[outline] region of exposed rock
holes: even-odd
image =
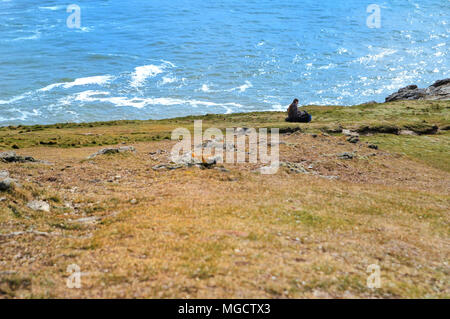
[[[370,105],[374,104],[378,104],[379,103],[374,100],[373,100],[371,101],[370,101],[360,104],[362,106]]]
[[[344,153],[337,154],[337,157],[341,159],[353,159],[354,157],[353,153],[346,152],[342,152]]]
[[[196,156],[194,153],[188,152],[181,156],[177,159],[176,164],[180,164],[186,166],[200,166],[209,168],[210,167],[220,162],[222,162],[222,157],[218,155],[212,156],[206,157],[208,156]]]
[[[359,136],[359,133],[354,131],[352,131],[348,129],[342,129],[342,134],[348,136]]]
[[[162,153],[166,153],[166,151],[164,150],[159,149],[159,150],[151,152],[149,152],[149,155],[153,156],[156,155],[161,155]]]
[[[270,174],[274,174],[278,171],[279,167],[276,166],[272,164],[272,165],[260,167],[253,171],[254,173],[265,174],[263,175]]]
[[[9,191],[14,189],[15,187],[15,180],[11,178],[7,177],[1,180],[0,181],[0,191]]]
[[[368,148],[377,150],[378,148],[378,146],[374,144],[370,144],[369,143]]]
[[[419,135],[436,134],[440,128],[436,125],[434,125],[426,123],[419,123],[417,124],[405,125],[404,127],[405,131],[400,131],[399,134],[402,134],[402,132],[407,131],[411,131],[417,135]]]
[[[239,135],[245,135],[250,134],[252,130],[248,128],[244,127],[237,127],[235,128],[234,129],[234,134]]]
[[[100,217],[94,216],[90,217],[87,217],[81,218],[74,220],[70,221],[70,223],[90,224],[94,224],[98,222],[100,219]]]
[[[413,136],[418,135],[418,134],[411,130],[400,130],[399,134],[402,135],[409,135]]]
[[[204,141],[202,145],[200,146],[204,149],[218,149],[222,148],[227,151],[233,151],[237,148],[236,147],[234,143],[228,143],[222,140],[216,139],[210,139],[212,140],[208,140]]]
[[[38,211],[50,212],[50,205],[46,202],[45,201],[33,200],[28,203],[27,206],[28,207],[33,210]]]
[[[359,142],[359,137],[357,136],[351,136],[347,138],[347,141],[351,143],[355,143],[354,144]]]
[[[450,78],[446,78],[448,79],[439,80],[434,83],[429,87],[426,90],[427,96],[426,100],[450,100]]]
[[[3,179],[9,177],[9,172],[5,170],[1,170],[0,173],[0,179]]]
[[[8,151],[0,153],[0,159],[1,161],[9,163],[14,162],[18,162],[22,163],[29,162],[38,162],[33,157],[27,156],[25,157],[18,155],[13,151]]]
[[[450,78],[445,79],[437,81],[427,88],[423,89],[416,86],[418,85],[410,85],[400,89],[396,92],[386,97],[385,102],[389,102],[401,100],[450,100]]]
[[[134,147],[132,146],[120,146],[122,147],[114,148],[104,148],[95,153],[90,155],[88,158],[89,159],[95,158],[95,157],[99,155],[112,154],[127,152],[134,152],[136,151]]]
[[[178,157],[175,161],[171,163],[159,164],[152,167],[152,169],[156,171],[161,170],[172,170],[187,167],[195,166],[201,168],[212,168],[215,164],[223,162],[223,158],[219,155],[211,156],[197,156],[191,152],[186,152],[186,153]]]
[[[322,178],[331,180],[335,180],[339,179],[339,176],[329,175],[331,176],[323,175],[317,175]]]

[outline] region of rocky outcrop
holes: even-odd
[[[136,152],[135,148],[132,146],[120,146],[122,147],[114,148],[104,148],[95,153],[90,155],[88,158],[89,159],[95,158],[96,157],[100,155],[111,154],[121,153],[128,152]]]
[[[193,166],[201,168],[213,168],[217,164],[223,162],[223,158],[219,155],[211,156],[197,156],[190,152],[188,152],[178,157],[175,161],[170,163],[160,164],[153,166],[152,169],[156,171],[161,170],[172,170],[181,168],[185,167],[189,167]]]
[[[0,153],[0,161],[7,162],[7,163],[18,162],[22,163],[29,162],[38,162],[37,160],[32,157],[26,156],[25,157],[18,155],[13,151],[8,151]]]
[[[410,85],[400,89],[396,92],[386,97],[385,102],[389,102],[401,100],[450,100],[450,78],[446,78],[448,79],[439,80],[427,88],[420,88],[416,85]]]

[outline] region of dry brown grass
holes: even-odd
[[[100,147],[70,148],[65,149],[42,147],[22,149],[17,152],[50,161],[54,165],[34,164],[0,164],[0,169],[6,169],[23,184],[23,188],[6,195],[6,200],[0,202],[0,234],[32,229],[50,233],[48,237],[31,233],[6,238],[0,235],[0,296],[34,298],[122,297],[261,298],[304,298],[325,297],[348,298],[371,297],[449,297],[449,206],[450,173],[390,151],[369,149],[365,143],[349,144],[344,137],[297,133],[280,137],[287,143],[280,146],[281,160],[303,164],[312,174],[293,173],[282,167],[276,175],[261,175],[253,172],[255,164],[224,165],[230,172],[211,169],[187,168],[171,171],[152,171],[151,166],[167,160],[167,153],[150,157],[149,151],[170,150],[173,141],[135,142],[137,153],[101,156],[89,161],[84,159]],[[67,265],[77,263],[83,272],[81,289],[66,288]],[[382,288],[373,290],[366,287],[367,267],[370,263],[381,266]],[[32,212],[24,206],[31,197],[45,199],[53,205],[50,213]],[[72,222],[78,218],[98,215],[101,219],[88,224]],[[354,160],[337,159],[336,153],[355,152]],[[340,176],[331,180],[326,176]]]

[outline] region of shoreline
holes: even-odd
[[[445,78],[447,79],[438,80],[426,88],[420,88],[416,85],[409,85],[398,90],[385,98],[385,102],[369,101],[364,103],[353,105],[302,105],[301,108],[309,109],[310,108],[325,108],[329,107],[336,108],[340,108],[364,106],[377,105],[382,105],[390,102],[409,101],[446,101],[450,100],[450,78]],[[217,113],[211,114],[207,113],[202,115],[190,115],[165,118],[140,120],[136,119],[113,120],[86,122],[63,122],[48,124],[28,124],[6,125],[0,125],[0,129],[7,127],[46,126],[44,127],[67,125],[84,125],[104,123],[111,123],[145,121],[164,121],[177,120],[187,118],[199,118],[206,117],[210,115],[238,115],[258,113],[279,113],[285,111],[268,110],[266,111],[238,112],[224,113]]]

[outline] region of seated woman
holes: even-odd
[[[306,123],[310,122],[312,118],[310,114],[303,110],[299,112],[298,109],[298,99],[294,99],[294,100],[287,110],[288,114],[288,116],[285,120],[288,122],[301,122]]]

